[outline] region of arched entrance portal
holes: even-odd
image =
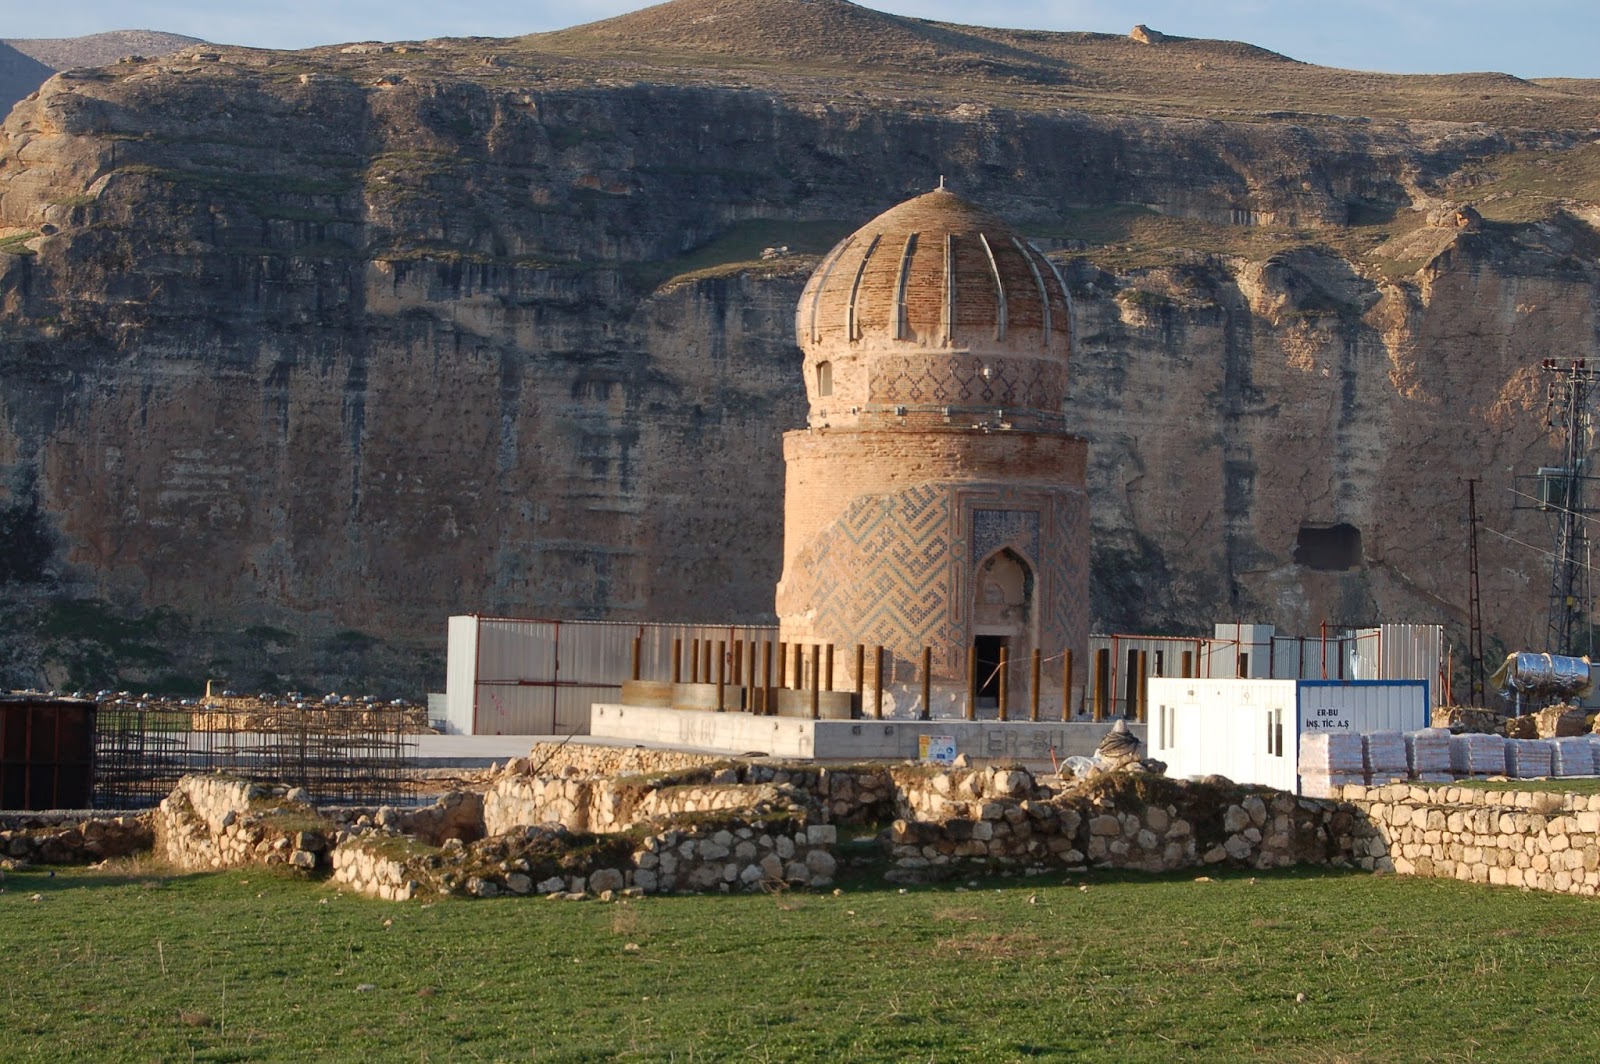
[[[1015,681],[1019,675],[1018,663],[1025,660],[1033,649],[1035,579],[1032,569],[1022,557],[1008,547],[991,555],[978,566],[974,583],[973,629],[978,671],[978,708],[992,708],[998,706],[1000,681],[999,672],[1001,649],[1005,649],[1009,664],[1008,686],[1010,703],[1015,706],[1022,691]]]

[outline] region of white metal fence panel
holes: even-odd
[[[446,718],[448,731],[453,734],[473,734],[475,725],[474,714],[477,661],[477,642],[478,618],[471,616],[451,616],[448,621],[447,636]]]
[[[554,674],[557,631],[560,625],[556,622],[503,618],[480,618],[478,633],[478,663],[477,678],[480,683],[493,682],[550,679]]]
[[[555,709],[552,687],[501,683],[477,685],[478,708],[476,734],[491,735],[546,735],[555,733]]]

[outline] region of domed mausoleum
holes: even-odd
[[[1012,663],[1012,691],[1023,692],[1028,654],[1037,647],[1051,660],[1070,648],[1081,663],[1087,646],[1089,521],[1085,489],[1086,443],[1066,430],[1063,412],[1073,331],[1071,298],[1055,265],[997,217],[941,187],[890,209],[841,242],[825,257],[804,290],[795,319],[809,403],[808,426],[784,435],[787,484],[783,573],[776,592],[782,639],[788,643],[883,646],[901,668],[918,665],[924,647],[932,647],[935,681],[965,686],[968,649],[976,647],[987,688],[1002,646]],[[852,654],[840,654],[840,670],[853,669]]]

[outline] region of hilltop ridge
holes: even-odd
[[[190,45],[206,43],[198,38],[152,30],[120,30],[68,38],[20,38],[0,39],[0,117],[16,102],[35,90],[52,74],[65,70],[104,66],[130,55],[157,57],[170,54]]]

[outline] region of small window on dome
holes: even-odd
[[[832,396],[833,389],[831,361],[821,361],[816,366],[816,389],[819,397]]]

